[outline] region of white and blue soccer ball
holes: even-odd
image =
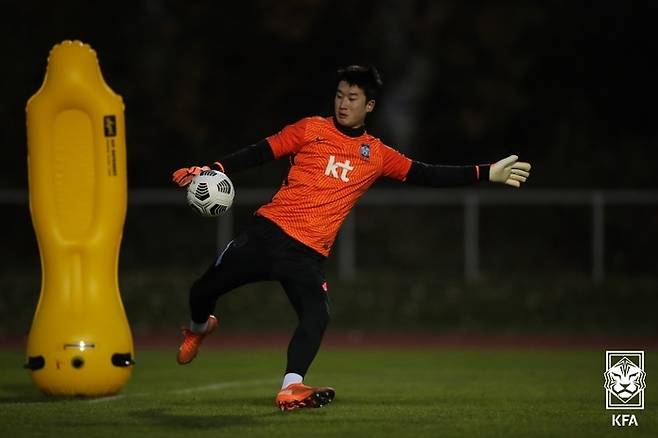
[[[187,202],[193,209],[203,216],[208,217],[216,217],[221,215],[228,211],[232,205],[234,197],[234,188],[230,179],[222,172],[215,170],[205,170],[193,178],[187,189]]]

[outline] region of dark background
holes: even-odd
[[[381,68],[386,90],[370,123],[370,131],[414,158],[449,163],[491,161],[513,151],[535,164],[532,187],[652,188],[656,186],[655,109],[656,5],[652,2],[592,2],[330,1],[260,1],[241,2],[183,1],[135,1],[98,5],[83,1],[53,2],[4,2],[1,21],[3,65],[0,114],[6,125],[0,134],[8,166],[0,175],[2,187],[26,187],[25,166],[19,164],[25,155],[24,105],[41,84],[50,47],[64,39],[80,39],[96,48],[107,83],[126,100],[130,185],[136,187],[169,185],[169,170],[186,163],[208,162],[229,151],[254,142],[307,114],[331,114],[336,68],[350,63],[370,63]]]
[[[306,115],[331,115],[336,67],[357,63],[377,65],[385,81],[385,90],[367,124],[370,132],[414,159],[449,164],[491,162],[514,152],[533,164],[533,175],[524,189],[656,189],[656,163],[656,2],[320,1],[138,1],[128,2],[3,2],[0,17],[2,68],[0,112],[3,155],[0,189],[26,189],[25,103],[42,83],[49,49],[64,39],[80,39],[96,49],[106,82],[126,101],[129,188],[171,188],[170,171],[182,166],[211,162],[228,152],[257,141]],[[392,214],[388,208],[357,208],[358,276],[353,281],[334,280],[335,323],[340,327],[370,327],[383,329],[613,331],[626,327],[654,332],[656,324],[648,311],[657,301],[656,256],[658,217],[655,205],[611,207],[606,211],[606,282],[594,286],[590,279],[591,211],[586,207],[491,207],[480,214],[483,280],[472,286],[461,281],[461,208],[416,207]],[[147,332],[186,318],[184,310],[187,286],[209,261],[216,248],[215,225],[199,220],[183,207],[130,206],[119,271],[124,301],[135,330]],[[0,205],[4,230],[0,300],[1,334],[26,332],[39,295],[39,258],[26,205]],[[239,298],[229,297],[226,306],[253,316],[235,323],[235,329],[277,326],[277,320],[261,312],[263,295],[275,306],[288,307],[279,291],[267,285],[268,291],[249,287]],[[283,168],[277,163],[234,176],[236,187],[277,187]],[[621,303],[629,300],[643,308],[629,327],[617,316]],[[235,208],[237,222],[248,217],[254,206]],[[375,315],[362,323],[353,313]],[[335,277],[334,260],[327,269]]]

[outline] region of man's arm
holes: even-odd
[[[435,187],[449,187],[469,185],[481,181],[487,181],[503,183],[517,188],[528,179],[531,166],[528,162],[518,162],[518,156],[512,155],[493,164],[462,166],[456,166],[434,165],[413,161],[404,181],[412,184]]]
[[[469,185],[479,181],[489,179],[489,165],[452,166],[442,165],[434,165],[412,160],[411,166],[404,182],[406,182],[417,185],[435,187],[451,187]]]
[[[243,148],[228,155],[215,162],[216,166],[225,173],[233,173],[242,171],[274,160],[274,155],[271,146],[265,138],[259,142]]]
[[[482,164],[471,166],[447,166],[423,163],[419,161],[413,161],[404,181],[421,186],[438,187],[452,187],[469,185],[481,181],[491,181],[518,187],[527,180],[530,175],[530,163],[521,162],[516,154],[491,164]]]
[[[512,155],[493,164],[458,166],[434,165],[412,160],[389,146],[382,145],[381,149],[383,158],[382,176],[391,178],[417,185],[435,187],[441,187],[462,186],[472,184],[482,180],[502,183],[517,187],[529,177],[529,172],[531,167],[529,163],[518,161],[518,156]]]
[[[224,173],[234,173],[289,155],[295,154],[304,143],[304,136],[308,119],[306,118],[285,127],[279,132],[255,144],[243,148],[224,157],[219,161],[212,165]],[[176,170],[172,175],[172,180],[181,187],[188,185],[194,177],[210,167],[206,166],[193,166]]]
[[[213,163],[213,167],[225,173],[229,172],[234,173],[254,167],[270,161],[274,160],[274,155],[271,146],[266,138],[258,143],[245,147],[234,152]],[[187,186],[195,176],[200,174],[203,170],[210,170],[210,166],[191,166],[193,167],[182,168],[175,171],[172,175],[172,180],[181,187]]]

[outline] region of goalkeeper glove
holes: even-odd
[[[518,156],[512,155],[491,165],[489,173],[489,181],[506,184],[515,187],[520,187],[521,183],[525,182],[529,176],[531,167],[530,163],[518,161]]]
[[[181,187],[184,187],[188,185],[196,175],[198,175],[203,171],[210,170],[210,166],[192,166],[192,167],[177,169],[172,175],[172,180]],[[222,164],[218,161],[213,164],[216,168],[224,173],[224,168]]]
[[[172,180],[181,187],[184,187],[188,185],[196,175],[198,175],[203,171],[211,169],[207,166],[201,166],[203,167],[195,166],[190,167],[178,169],[172,175]]]

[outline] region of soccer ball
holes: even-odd
[[[222,172],[215,170],[205,170],[193,178],[187,189],[187,200],[189,205],[196,211],[203,216],[208,217],[217,217],[228,211],[232,204],[234,196],[234,188],[230,179]]]

